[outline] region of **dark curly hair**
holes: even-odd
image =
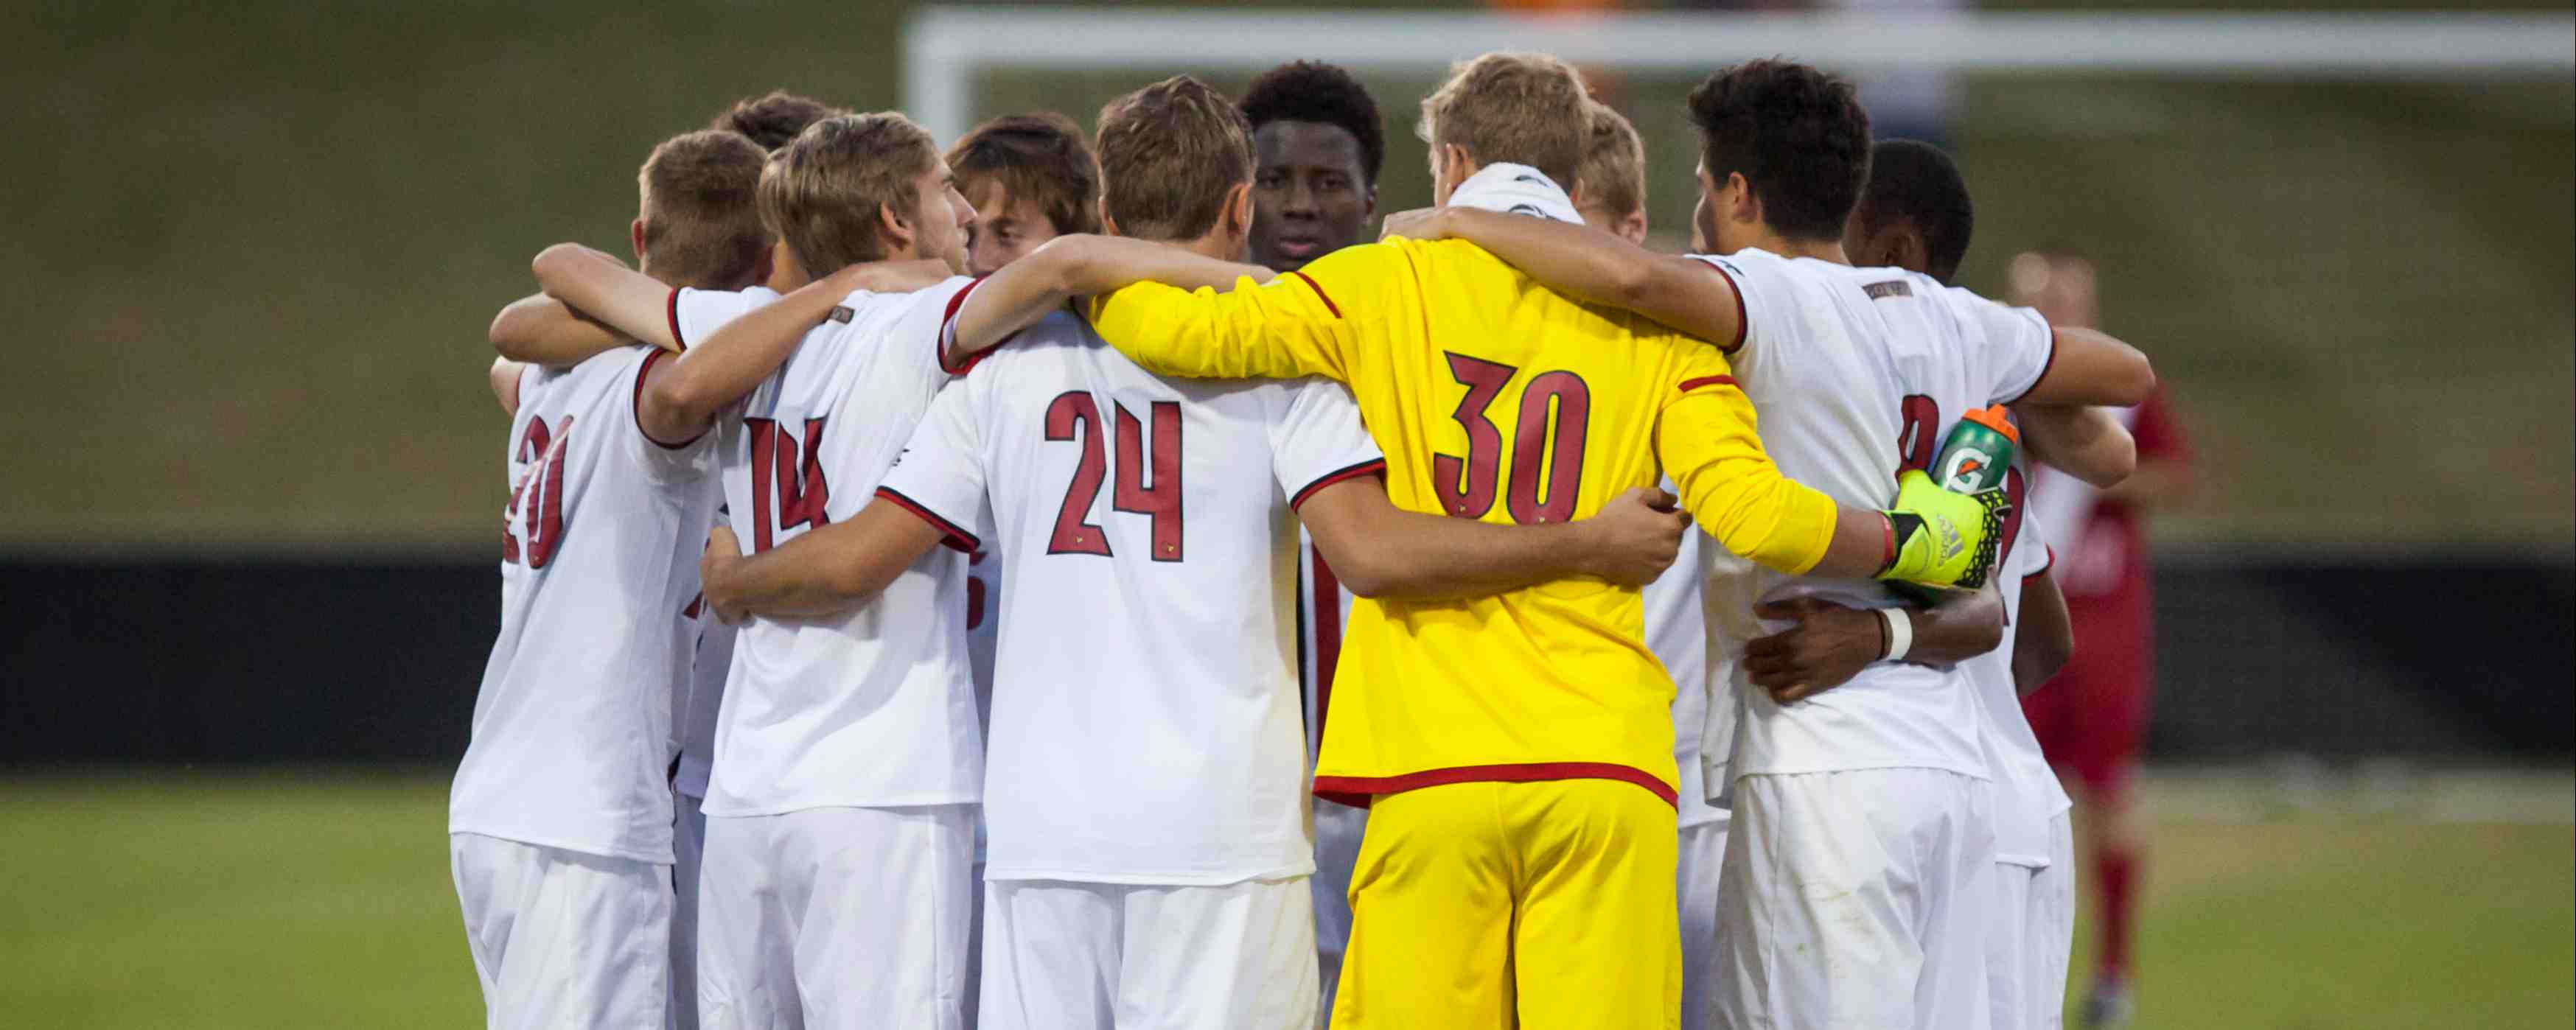
[[[1239,106],[1255,132],[1269,122],[1283,120],[1313,122],[1341,127],[1359,143],[1367,185],[1374,185],[1383,167],[1385,143],[1379,111],[1369,91],[1341,67],[1316,61],[1297,61],[1276,66],[1252,80]]]
[[[1873,149],[1869,177],[1855,216],[1863,233],[1873,233],[1900,217],[1911,221],[1924,238],[1927,274],[1945,283],[1949,282],[1968,248],[1974,225],[1973,204],[1958,168],[1947,154],[1931,144],[1915,140],[1897,139],[1878,142]]]
[[[1838,239],[1868,175],[1871,146],[1869,119],[1849,82],[1804,64],[1766,58],[1737,65],[1710,76],[1690,93],[1687,108],[1701,135],[1705,167],[1714,181],[1723,185],[1730,174],[1741,173],[1761,205],[1765,223],[1784,236],[1800,239]]]
[[[737,132],[751,139],[765,150],[775,152],[797,137],[806,127],[825,118],[851,113],[810,98],[774,89],[766,95],[740,100],[712,120],[710,128]]]

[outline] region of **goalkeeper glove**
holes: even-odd
[[[2001,489],[1990,489],[1971,494],[1952,493],[1921,470],[1908,470],[1899,477],[1900,491],[1895,508],[1882,512],[1890,527],[1888,557],[1877,578],[1969,590],[1981,588],[1991,575],[2001,542],[2003,521],[2013,508]]]

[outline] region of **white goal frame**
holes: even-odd
[[[1022,8],[931,6],[915,12],[904,29],[904,108],[943,141],[972,127],[979,74],[989,70],[1086,70],[1164,68],[1253,72],[1297,58],[1327,59],[1355,70],[1438,74],[1450,61],[1493,50],[1541,49],[1586,66],[1699,73],[1744,60],[1778,55],[1839,68],[2043,72],[2140,72],[2193,77],[2295,78],[2346,75],[2371,78],[2472,78],[2502,75],[2566,75],[2576,70],[2576,13],[1896,13],[1887,11],[1803,13],[1631,12],[1531,15],[1476,11],[1358,11],[1319,9]]]

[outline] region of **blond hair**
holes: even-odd
[[[761,222],[790,249],[807,274],[818,278],[852,264],[885,259],[889,255],[879,211],[888,207],[909,220],[921,215],[913,183],[939,161],[930,133],[898,112],[880,112],[861,115],[838,115],[817,121],[769,158],[758,185],[758,209]]]
[[[1574,183],[1588,139],[1587,90],[1573,68],[1554,56],[1540,53],[1493,52],[1454,66],[1450,78],[1423,100],[1419,136],[1436,147],[1456,144],[1480,164],[1511,162],[1533,166],[1562,185]]]
[[[1643,212],[1646,188],[1642,140],[1629,120],[1613,108],[1594,100],[1587,104],[1589,115],[1588,142],[1575,180],[1586,204],[1620,217]]]
[[[1239,109],[1220,93],[1193,77],[1181,74],[1112,100],[1100,113],[1096,147],[1102,172],[1104,207],[1120,233],[1146,239],[1182,241],[1202,238],[1215,226],[1231,188],[1251,181],[1254,168],[1250,126]]]
[[[656,147],[638,172],[642,233],[642,259],[653,274],[675,284],[733,290],[749,283],[770,240],[759,216],[754,199],[767,155],[755,142],[731,131],[701,130],[671,138]]]

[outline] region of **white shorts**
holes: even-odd
[[[1717,1026],[1731,1030],[1792,1030],[1809,1027],[1861,1030],[1949,1030],[1983,1027],[1989,1015],[1984,972],[1984,936],[1994,895],[1995,861],[1989,785],[1983,781],[1945,771],[1903,768],[1739,777],[1723,872],[1716,968]]]
[[[1677,888],[1683,966],[1680,1027],[1684,1030],[1708,1030],[1716,1025],[1716,1006],[1713,981],[1721,872],[1730,819],[1723,818],[1680,828]]]
[[[955,1030],[961,1026],[974,805],[886,808],[817,808],[772,816],[709,817],[701,891],[698,981],[700,1024],[708,1030],[889,1027]]]
[[[1306,876],[1214,886],[1139,886],[1032,880],[991,881],[987,886],[980,1030],[1311,1030],[1318,1016],[1318,993],[1311,896]]]
[[[2067,814],[2061,812],[2050,821],[2050,864],[2043,866],[1998,862],[1997,898],[1987,936],[1987,970],[1993,1030],[2057,1030],[2061,1025],[2074,914],[2074,870],[2071,828]]]
[[[703,855],[706,820],[701,807],[704,799],[674,790],[674,863],[672,870],[674,901],[670,923],[670,994],[668,1026],[672,1030],[695,1030],[699,1026],[696,995],[696,958],[698,927],[698,884]]]
[[[1318,1029],[1330,1011],[1352,925],[1349,889],[1365,830],[1368,810],[1317,799],[1312,806],[1316,872],[1310,877],[1321,994]]]
[[[667,1008],[668,938],[673,894],[668,865],[593,855],[468,833],[451,834],[451,865],[473,960],[487,1005],[487,1021],[492,1030],[565,1027],[653,1027],[663,1025]]]

